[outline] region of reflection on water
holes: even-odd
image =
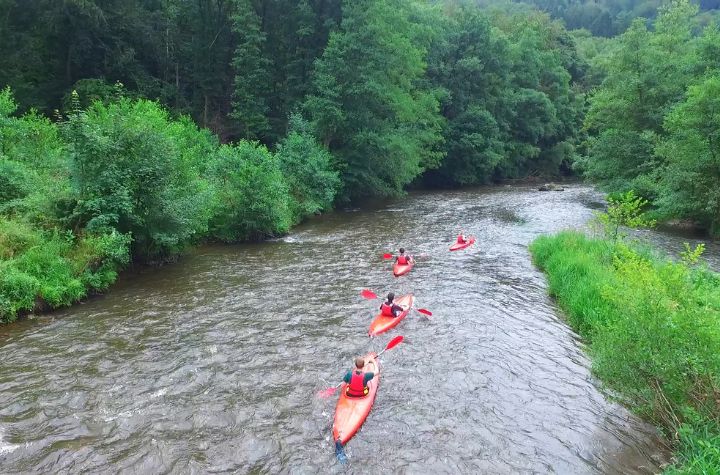
[[[539,193],[528,187],[507,187],[456,192],[418,193],[373,209],[327,214],[300,227],[287,237],[262,244],[203,247],[175,265],[125,276],[111,292],[69,309],[0,329],[0,462],[5,472],[54,472],[201,473],[210,472],[315,473],[332,471],[358,473],[657,473],[667,456],[653,429],[601,395],[577,337],[563,322],[548,294],[544,277],[531,263],[526,245],[538,234],[584,225],[601,196],[588,187],[575,186],[562,193]],[[330,434],[335,401],[315,398],[315,392],[340,379],[355,355],[380,349],[396,334],[405,334],[405,342],[383,356],[384,373],[375,406],[362,431],[348,444],[349,465],[341,468],[335,460]],[[434,317],[410,316],[394,331],[371,340],[365,336],[376,304],[359,298],[363,287],[378,293],[414,291],[418,306],[433,310]],[[395,280],[381,254],[401,247],[426,255],[409,275]],[[476,245],[452,254],[447,248],[460,229],[479,238]]]

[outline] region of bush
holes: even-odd
[[[70,254],[70,258],[73,264],[73,272],[88,289],[95,291],[105,290],[117,279],[117,270],[127,265],[130,259],[129,252],[131,241],[131,236],[112,232],[108,234],[84,236]]]
[[[19,270],[14,268],[7,262],[0,261],[0,320],[6,322],[14,321],[17,317],[17,312],[21,310],[32,310],[35,304],[35,300],[40,288],[40,284],[37,279]]]
[[[289,192],[277,159],[263,146],[255,142],[242,141],[233,146],[223,146],[219,149],[212,173],[218,192],[216,210],[210,224],[211,236],[225,242],[234,242],[244,240],[254,240],[288,232],[292,218],[289,206]]]
[[[0,261],[9,259],[29,248],[40,244],[42,240],[40,233],[26,224],[19,221],[6,219],[0,216]]]
[[[73,146],[73,176],[77,185],[77,204],[74,211],[77,224],[95,233],[113,229],[122,234],[131,233],[133,240],[133,254],[143,260],[165,259],[181,251],[183,247],[206,230],[210,197],[206,187],[193,167],[194,158],[190,159],[176,137],[184,130],[171,123],[165,111],[155,103],[145,100],[133,101],[123,99],[107,106],[97,102],[87,111],[73,115],[64,129],[66,136]]]
[[[17,222],[5,221],[0,218],[0,248],[4,251],[0,256],[0,321],[14,321],[19,311],[31,311],[39,306],[54,308],[69,305],[86,296],[88,291],[104,290],[117,279],[117,273],[129,260],[130,237],[115,232],[104,235],[88,235],[78,239],[71,233],[44,233]]]

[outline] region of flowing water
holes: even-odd
[[[655,430],[604,397],[591,374],[582,343],[568,327],[548,294],[544,276],[532,265],[526,245],[539,234],[584,225],[601,202],[601,195],[586,186],[573,186],[563,193],[539,193],[528,187],[491,188],[457,192],[422,192],[368,209],[331,213],[306,223],[284,239],[253,245],[201,247],[175,265],[126,274],[111,291],[72,308],[0,328],[0,471],[4,473],[482,473],[658,473],[668,456]],[[380,350],[396,334],[405,334],[405,342],[382,356],[383,370],[376,403],[362,430],[347,444],[348,465],[337,464],[330,435],[335,399],[316,398],[316,392],[339,381],[355,355]],[[379,302],[363,300],[358,293],[366,287],[376,292],[415,293],[418,305],[434,312],[430,320],[415,312],[391,332],[369,340],[366,329]],[[380,255],[402,246],[420,255],[416,268],[408,275],[395,279]],[[450,253],[447,247],[461,228],[479,240],[466,251]],[[681,238],[663,238],[668,249]]]

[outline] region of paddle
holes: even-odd
[[[383,259],[390,259],[394,256],[393,255],[389,253],[385,253],[384,255],[383,253]]]
[[[339,382],[336,386],[322,390],[318,392],[317,396],[321,398],[328,398],[332,396],[335,392],[344,382]],[[392,339],[386,346],[377,356],[378,359],[384,352],[389,350],[393,348],[403,341],[404,336],[400,335]]]
[[[361,292],[361,296],[366,299],[376,299],[378,298],[377,294],[368,289],[363,289]],[[427,316],[433,316],[432,312],[426,309],[422,308],[414,308],[414,310],[418,311],[418,312]]]

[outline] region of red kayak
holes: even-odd
[[[475,243],[475,238],[474,236],[470,236],[467,241],[467,242],[463,243],[457,242],[451,246],[450,246],[449,250],[451,251],[455,251],[467,248],[468,247]]]
[[[395,277],[398,277],[408,273],[413,267],[414,265],[414,261],[409,261],[408,264],[399,264],[396,262],[393,267],[393,272]]]
[[[385,332],[397,326],[408,314],[414,302],[414,296],[411,294],[407,294],[395,300],[396,304],[404,308],[404,311],[396,317],[389,317],[378,314],[371,323],[368,334],[374,336]]]
[[[346,395],[347,383],[343,383],[340,389],[340,394],[336,408],[333,426],[333,440],[343,446],[355,435],[362,425],[370,412],[374,402],[379,383],[380,370],[376,353],[372,352],[364,356],[365,362],[364,371],[374,373],[374,378],[368,382],[367,386],[369,390],[368,394],[362,397],[351,397]]]

